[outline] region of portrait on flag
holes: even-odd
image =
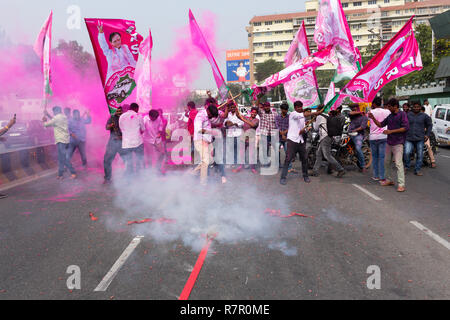
[[[107,102],[110,108],[117,108],[132,93],[136,86],[134,75],[139,53],[139,46],[144,38],[136,32],[134,21],[115,19],[85,19],[96,58]]]

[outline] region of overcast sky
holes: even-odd
[[[57,46],[57,39],[76,40],[88,51],[92,53],[92,48],[85,25],[83,20],[80,29],[68,29],[67,24],[70,15],[67,11],[69,7],[75,5],[80,9],[82,18],[113,18],[135,20],[137,31],[146,37],[148,33],[148,29],[151,28],[154,42],[153,56],[157,58],[165,54],[172,44],[175,37],[176,29],[188,25],[188,11],[190,7],[197,18],[206,10],[213,12],[217,18],[217,39],[219,47],[224,50],[248,48],[246,28],[252,16],[279,13],[286,13],[304,11],[304,0],[293,1],[289,0],[239,0],[228,0],[224,1],[210,0],[111,0],[1,0],[2,6],[0,13],[0,29],[5,30],[7,34],[13,43],[20,43],[33,44],[42,25],[51,10],[53,10],[53,46]],[[225,52],[216,58],[222,73],[225,73]],[[205,86],[211,81],[212,77],[206,73],[198,85]],[[205,74],[207,69],[207,62],[205,62]]]

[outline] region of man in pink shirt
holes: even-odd
[[[369,138],[373,162],[372,163],[373,171],[373,175],[372,179],[376,181],[384,181],[385,179],[384,161],[385,157],[385,152],[387,140],[387,135],[383,134],[387,127],[379,128],[370,118],[370,134]],[[381,107],[381,98],[377,97],[372,102],[372,108],[371,112],[374,116],[380,123],[386,119],[389,115],[390,111]]]

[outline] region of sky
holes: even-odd
[[[161,1],[149,0],[108,0],[41,0],[37,1],[23,0],[0,0],[2,10],[0,10],[0,30],[4,30],[13,43],[33,44],[42,25],[53,9],[53,48],[57,45],[58,39],[63,39],[67,41],[76,40],[89,52],[93,52],[84,21],[80,21],[80,29],[76,28],[74,11],[69,12],[71,8],[79,9],[81,18],[112,18],[132,20],[136,21],[137,31],[146,37],[151,27],[154,44],[153,53],[154,58],[163,57],[170,51],[175,38],[177,30],[188,25],[188,10],[191,9],[198,19],[205,11],[210,12],[216,17],[217,41],[221,54],[215,57],[222,72],[226,77],[225,66],[225,50],[248,48],[247,33],[245,29],[251,19],[256,15],[297,12],[305,10],[305,0],[294,1],[290,0],[244,0],[210,1],[204,0],[165,0]],[[201,88],[210,88],[213,78],[206,60],[202,70],[202,76],[195,86]],[[75,27],[70,28],[66,25],[69,19]],[[202,25],[199,20],[200,27],[205,28],[209,27]]]

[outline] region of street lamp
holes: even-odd
[[[373,29],[374,28],[367,30],[371,33],[378,37],[378,38],[380,42],[380,50],[381,50],[383,46],[382,29],[380,25],[379,30],[379,34],[375,33],[373,30]]]

